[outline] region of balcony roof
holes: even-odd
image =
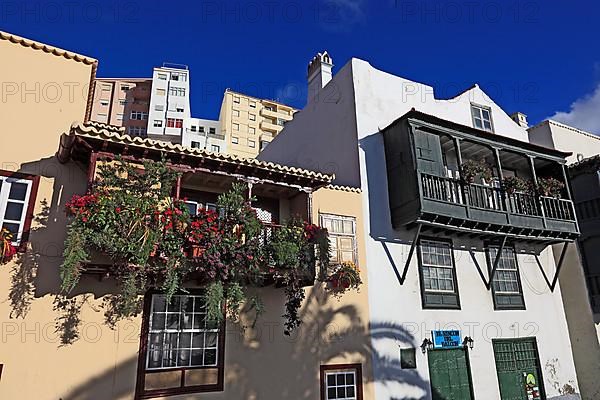
[[[584,159],[573,164],[569,166],[569,174],[572,176],[577,176],[583,174],[592,173],[596,173],[600,168],[600,155],[596,155]]]
[[[414,108],[400,117],[387,126],[382,131],[387,130],[401,122],[407,120],[412,119],[435,125],[440,127],[459,132],[465,133],[473,137],[481,139],[485,141],[493,141],[511,147],[526,150],[554,158],[564,159],[573,153],[565,152],[527,142],[522,141],[498,134],[496,134],[447,120],[428,114],[418,111]]]
[[[87,162],[91,153],[107,153],[115,155],[130,156],[140,159],[160,159],[164,156],[173,164],[179,166],[188,171],[199,171],[219,173],[278,184],[310,189],[315,189],[329,185],[334,180],[334,175],[263,161],[251,158],[245,158],[232,155],[211,152],[162,141],[130,136],[125,134],[125,128],[93,122],[80,123],[75,121],[71,127],[69,134],[62,134],[57,155],[59,161],[65,163],[72,159]]]

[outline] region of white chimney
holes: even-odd
[[[331,57],[326,50],[322,53],[318,53],[308,64],[308,101],[313,100],[321,89],[326,86],[328,82],[332,79],[332,72],[333,62]]]
[[[516,112],[511,115],[510,114],[510,118],[520,126],[526,129],[528,128],[527,116],[524,114],[520,112]]]

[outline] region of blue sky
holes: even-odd
[[[596,1],[520,0],[473,1],[411,0],[380,0],[206,1],[99,0],[63,1],[0,1],[0,29],[91,56],[99,59],[98,77],[150,76],[152,67],[165,61],[190,65],[192,112],[195,117],[217,118],[223,90],[227,87],[261,97],[275,98],[297,107],[305,105],[306,64],[317,51],[328,50],[335,61],[334,73],[352,57],[364,58],[379,69],[434,86],[437,97],[449,97],[476,82],[509,113],[519,110],[527,114],[532,124],[550,116],[600,134],[600,6]]]

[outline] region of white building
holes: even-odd
[[[316,58],[309,67],[311,84],[317,78],[323,88],[310,96],[309,102],[257,158],[336,174],[335,184],[361,189],[366,243],[370,319],[376,399],[580,399],[579,390],[560,289],[550,290],[557,268],[550,244],[574,239],[578,232],[571,201],[544,197],[529,199],[525,193],[503,191],[498,184],[513,176],[534,180],[552,174],[561,179],[565,153],[530,144],[526,129],[515,122],[476,85],[449,100],[436,100],[432,87],[384,72],[359,59],[351,59],[330,81],[331,63]],[[461,159],[477,162],[484,158],[495,178],[478,176],[474,185],[461,172]],[[560,212],[550,212],[544,203],[565,205]],[[535,205],[542,201],[545,214]]]
[[[190,96],[189,73],[187,66],[164,63],[162,67],[157,67],[153,69],[152,88],[148,121],[147,136],[152,139],[160,140],[178,143],[182,142],[184,120],[191,117],[190,106]]]
[[[189,147],[202,149],[207,151],[225,153],[227,152],[227,142],[220,129],[220,124],[218,120],[213,120],[194,118],[186,118],[183,123],[183,128],[182,144]]]
[[[595,398],[600,396],[600,311],[600,224],[598,223],[600,215],[600,188],[599,171],[600,137],[588,132],[551,120],[544,120],[528,130],[531,143],[536,143],[572,153],[567,159],[570,165],[571,187],[581,229],[581,236],[566,258],[564,270],[560,278],[561,289],[564,299],[564,305],[570,332],[572,347],[581,390],[583,398]]]

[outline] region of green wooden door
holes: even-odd
[[[432,396],[432,400],[473,400],[472,387],[467,354],[465,349],[458,349],[430,350],[428,353],[428,358]]]
[[[544,400],[543,385],[542,376],[540,370],[538,354],[535,339],[530,338],[526,339],[504,340],[494,340],[493,343],[496,366],[502,400]]]
[[[438,176],[443,176],[444,168],[440,138],[438,135],[416,130],[414,133],[415,148],[418,171]]]

